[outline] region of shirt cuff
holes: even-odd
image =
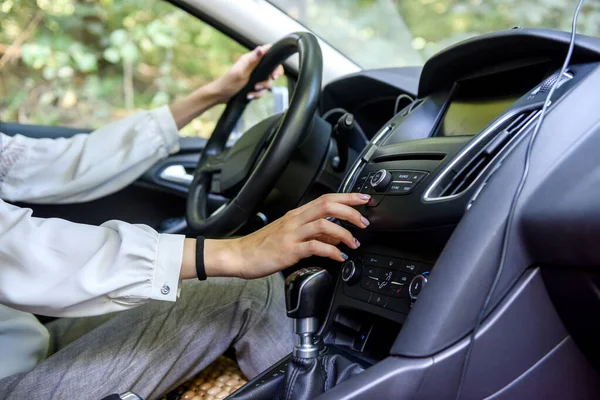
[[[177,153],[180,149],[179,142],[179,132],[169,106],[165,105],[158,108],[153,111],[158,125],[160,133],[163,138],[166,148],[169,154]]]
[[[182,261],[185,236],[172,234],[159,234],[155,269],[152,286],[152,299],[166,301],[176,301],[178,294],[180,270]]]

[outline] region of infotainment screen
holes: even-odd
[[[488,99],[455,99],[450,104],[440,127],[439,136],[469,136],[476,135],[481,132],[484,128],[513,104],[521,96],[516,97]]]
[[[450,101],[439,127],[436,136],[471,136],[479,134],[482,130],[511,106],[515,102],[526,93],[540,83],[548,72],[548,66],[545,62],[459,81],[455,83],[450,95]]]

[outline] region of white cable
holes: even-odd
[[[552,96],[561,82],[570,62],[574,48],[576,36],[576,29],[578,16],[584,0],[580,0],[573,16],[571,35],[568,51],[561,69],[558,78],[553,84],[545,100],[541,112],[527,146],[523,170],[517,189],[512,199],[506,224],[503,238],[501,255],[498,269],[478,317],[477,322],[471,334],[465,357],[463,363],[456,399],[460,399],[472,351],[477,334],[486,315],[495,291],[501,278],[506,260],[507,250],[513,223],[514,216],[517,204],[529,172],[531,154],[534,142],[539,132],[548,107],[551,103]]]
[[[396,115],[397,114],[399,110],[398,109],[400,102],[402,99],[406,99],[410,101],[412,103],[414,103],[414,99],[410,96],[406,94],[401,94],[396,98],[394,108],[394,115]]]

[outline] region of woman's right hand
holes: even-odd
[[[284,269],[297,263],[302,259],[312,256],[327,257],[341,262],[348,258],[335,246],[342,242],[353,250],[361,245],[347,229],[326,219],[330,217],[347,221],[364,230],[370,222],[351,206],[366,204],[371,196],[364,194],[352,193],[348,194],[328,194],[289,212],[282,217],[261,229],[244,237],[233,239],[205,240],[204,259],[207,276],[232,276],[248,279],[263,277]]]

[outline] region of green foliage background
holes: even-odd
[[[98,127],[109,121],[120,118],[142,108],[150,108],[170,103],[175,97],[187,93],[224,73],[237,57],[247,50],[220,32],[166,2],[157,0],[0,0],[0,95],[0,120],[28,123],[82,127]],[[220,110],[216,109],[195,122],[188,133],[205,135],[211,132]],[[12,43],[13,51],[8,50]]]
[[[162,0],[0,0],[0,120],[27,123],[95,128],[136,111],[166,104],[222,74],[246,49],[209,26]],[[271,0],[280,8],[312,29],[365,68],[420,64],[440,49],[474,35],[515,26],[541,26],[568,30],[576,0]],[[588,0],[580,17],[580,33],[596,35],[600,34],[600,0]],[[187,127],[182,134],[208,136],[221,110],[216,107]]]

